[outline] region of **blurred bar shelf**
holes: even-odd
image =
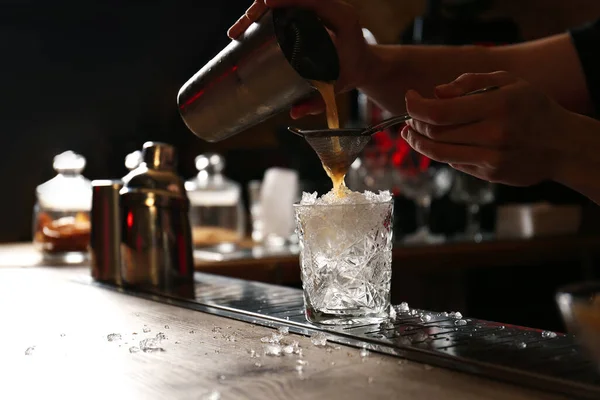
[[[393,270],[428,272],[453,271],[480,268],[523,266],[541,266],[548,263],[567,262],[586,264],[594,257],[600,255],[600,236],[564,236],[527,239],[503,240],[489,240],[480,242],[450,241],[443,244],[429,245],[405,245],[401,243],[395,244],[393,252]],[[283,247],[278,249],[253,246],[250,242],[239,245],[222,245],[195,251],[196,270],[214,274],[279,284],[299,282],[299,273],[298,246]]]

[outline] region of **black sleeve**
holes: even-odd
[[[596,116],[600,116],[600,20],[599,20],[571,30],[570,32],[572,40],[579,57],[586,79],[588,88],[595,110]]]

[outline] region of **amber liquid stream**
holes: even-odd
[[[319,92],[323,99],[326,107],[327,124],[329,129],[339,129],[339,118],[337,105],[335,97],[335,82],[311,81],[312,84]],[[330,166],[322,165],[332,182],[334,191],[337,197],[344,197],[347,188],[344,180],[347,173],[347,169],[343,170],[331,168]],[[332,144],[332,148],[335,153],[342,153],[339,137],[331,137]]]

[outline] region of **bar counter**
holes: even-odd
[[[298,355],[270,357],[263,354],[260,338],[272,334],[272,329],[160,303],[77,282],[76,278],[89,276],[89,266],[42,266],[30,245],[0,246],[0,302],[3,306],[3,321],[1,334],[3,383],[0,387],[0,399],[56,398],[117,399],[322,399],[455,399],[459,400],[482,399],[512,400],[565,398],[451,371],[374,353],[362,360],[357,349],[348,347],[326,349],[314,346],[308,337],[294,335],[303,350],[302,374],[298,370]],[[162,351],[148,352],[129,350],[142,340],[155,337],[161,332],[167,337],[161,342]],[[261,358],[250,357],[253,349]]]

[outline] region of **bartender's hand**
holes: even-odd
[[[518,186],[527,186],[546,180],[555,179],[564,161],[568,126],[568,112],[531,85],[505,72],[497,72],[485,74],[464,74],[454,81],[437,87],[435,99],[424,98],[414,91],[406,92],[406,107],[412,118],[402,132],[402,137],[417,151],[437,161],[447,163],[456,169],[488,181]],[[490,86],[499,86],[500,89],[473,96],[457,97],[468,92]]]
[[[340,62],[340,76],[336,86],[337,93],[343,92],[360,86],[365,80],[373,58],[371,51],[363,36],[358,17],[353,7],[344,1],[340,0],[256,0],[246,12],[228,31],[228,36],[232,39],[237,39],[250,25],[264,14],[268,8],[289,7],[305,8],[314,11],[329,30],[337,49]],[[324,111],[324,104],[321,98],[316,98],[307,102],[299,104],[292,109],[291,116],[296,119],[306,115],[315,115]]]

